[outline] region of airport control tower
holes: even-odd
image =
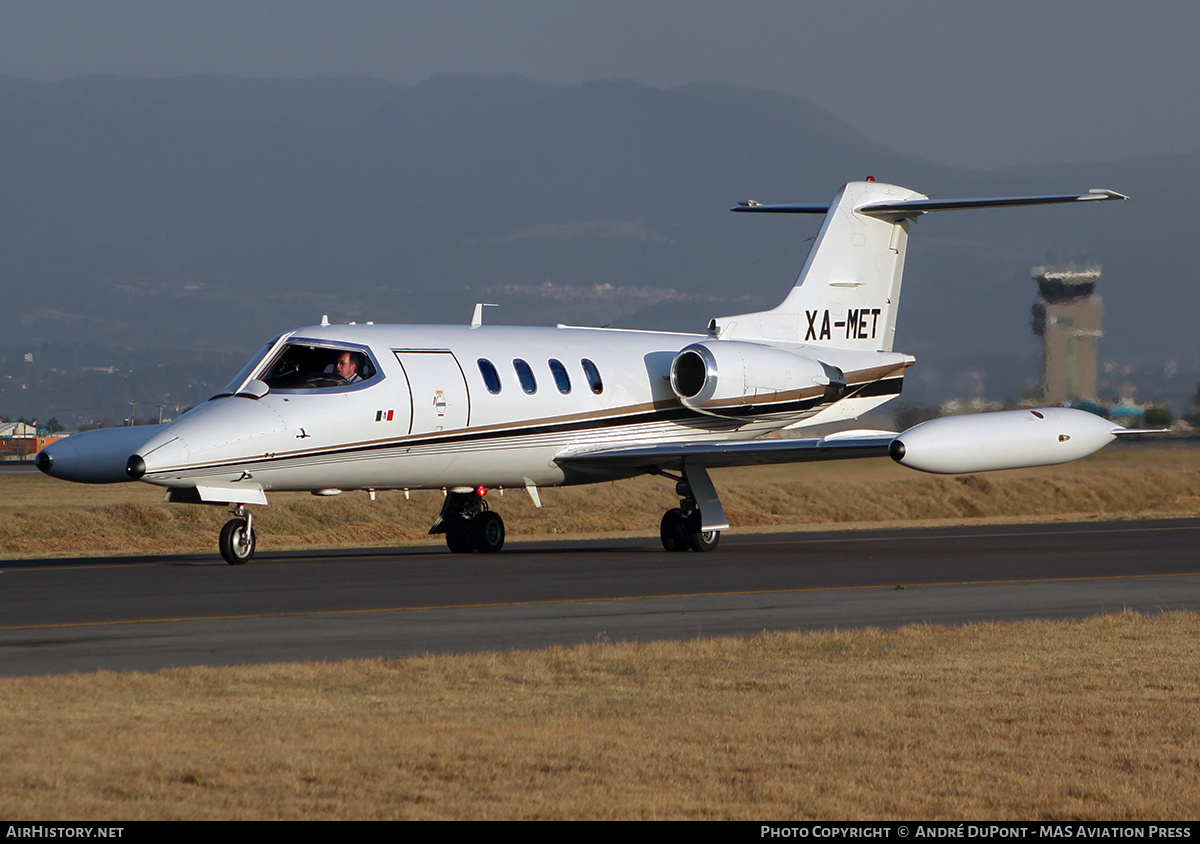
[[[1094,287],[1100,275],[1100,268],[1054,270],[1047,267],[1033,267],[1032,274],[1039,287],[1040,300],[1033,306],[1033,333],[1043,339],[1044,374],[1042,381],[1042,399],[1048,405],[1056,405],[1080,399],[1096,398],[1097,364],[1096,341],[1103,334],[1101,329],[1103,309],[1101,298],[1094,295]]]

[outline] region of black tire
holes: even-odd
[[[492,511],[484,511],[479,514],[471,521],[472,537],[475,550],[481,553],[497,553],[502,549],[505,537],[505,530],[502,518],[499,514]]]
[[[235,518],[226,523],[221,530],[219,538],[219,548],[222,556],[229,565],[244,565],[252,558],[256,545],[256,538],[253,530],[248,528],[245,520]]]
[[[660,538],[664,549],[670,552],[678,552],[687,551],[689,547],[684,528],[684,521],[682,512],[678,507],[665,512],[660,525]]]
[[[456,518],[447,525],[445,534],[447,546],[452,553],[470,553],[473,549],[473,543],[470,528],[471,524],[460,518]]]
[[[718,545],[720,537],[720,532],[715,530],[709,531],[693,531],[688,534],[688,544],[691,550],[698,552],[706,552],[714,550]]]

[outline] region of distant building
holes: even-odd
[[[1093,291],[1100,274],[1100,268],[1052,270],[1046,267],[1033,267],[1032,274],[1039,287],[1039,300],[1033,307],[1032,315],[1033,333],[1043,339],[1044,370],[1041,384],[1042,400],[1048,406],[1096,398],[1097,368],[1096,340],[1103,335],[1101,328],[1103,312],[1102,300]]]
[[[40,434],[34,426],[20,422],[0,422],[0,460],[17,460],[30,458],[43,448],[62,437],[55,435],[46,435],[44,431]]]

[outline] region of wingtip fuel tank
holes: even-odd
[[[1082,410],[1061,407],[1030,410],[1005,411],[939,418],[919,424],[899,434],[890,445],[890,453],[895,461],[911,468],[931,473],[954,474],[1050,465],[1072,461],[1091,454],[1113,441],[1119,428],[1107,420]]]
[[[162,429],[162,425],[97,429],[79,433],[50,444],[35,457],[35,467],[53,478],[83,483],[99,484],[124,482],[130,480],[127,469],[131,456],[148,440]]]

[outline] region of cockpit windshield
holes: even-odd
[[[353,386],[378,377],[378,368],[366,348],[314,343],[293,339],[281,347],[271,361],[257,376],[272,390],[300,390],[323,389]]]
[[[367,347],[345,344],[333,344],[322,341],[309,341],[293,338],[281,344],[282,334],[264,346],[215,399],[239,394],[258,397],[266,393],[259,384],[259,393],[253,389],[252,378],[264,383],[269,390],[311,390],[354,387],[381,377],[377,364]]]
[[[281,334],[268,342],[242,369],[218,396],[226,396],[235,394],[245,383],[249,377],[280,339]]]

